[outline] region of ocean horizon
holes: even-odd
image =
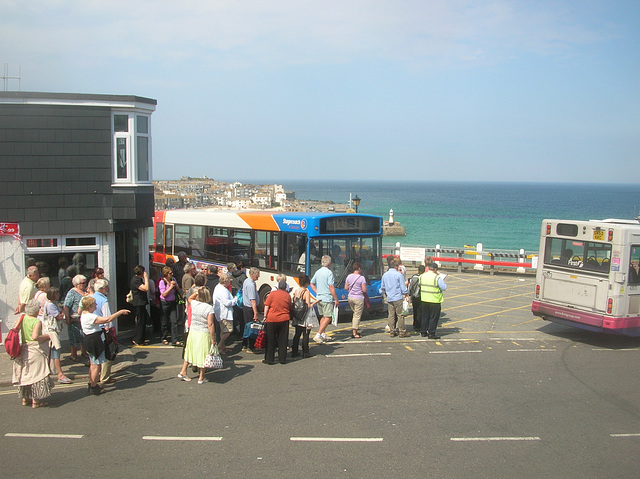
[[[637,216],[640,203],[640,186],[633,184],[587,183],[485,182],[439,181],[411,181],[283,180],[279,182],[288,191],[294,191],[298,200],[315,200],[348,203],[349,193],[360,198],[359,213],[380,215],[387,221],[392,208],[395,221],[406,227],[407,236],[384,237],[384,244],[400,243],[409,246],[440,246],[455,248],[482,243],[485,249],[538,251],[542,219],[586,220],[611,218],[632,219]]]

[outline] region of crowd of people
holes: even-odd
[[[51,395],[50,358],[54,363],[58,383],[67,384],[72,381],[63,372],[60,357],[60,331],[67,326],[71,361],[82,362],[89,359],[90,373],[87,389],[90,394],[100,394],[104,385],[114,382],[111,371],[117,345],[114,322],[118,317],[132,313],[135,319],[132,346],[148,344],[147,325],[151,324],[164,344],[182,348],[183,365],[177,376],[184,381],[190,381],[189,368],[198,373],[198,385],[207,382],[205,365],[207,357],[214,349],[223,356],[233,352],[228,343],[232,335],[242,342],[242,352],[264,353],[264,364],[286,363],[288,353],[292,357],[310,358],[309,344],[311,329],[318,328],[313,341],[322,345],[332,339],[325,334],[339,304],[329,254],[320,258],[321,266],[312,277],[302,276],[295,288],[290,288],[284,275],[278,275],[272,290],[262,306],[256,282],[261,271],[254,267],[247,268],[242,261],[227,264],[227,272],[220,274],[216,265],[207,265],[199,271],[184,252],[179,252],[177,262],[169,258],[159,274],[154,270],[150,276],[141,264],[134,268],[127,300],[132,306],[112,314],[109,308],[109,282],[104,277],[104,270],[96,268],[90,280],[78,273],[75,265],[69,265],[60,280],[61,286],[68,277],[67,293],[62,297],[60,289],[52,287],[48,277],[40,277],[37,266],[30,266],[20,286],[16,313],[23,313],[20,328],[25,346],[19,358],[14,361],[13,379],[23,404],[36,408],[47,405],[46,399]],[[399,258],[391,256],[388,260],[388,268],[382,277],[379,293],[385,296],[388,307],[387,329],[391,337],[410,337],[405,324],[408,302],[413,305],[413,330],[430,339],[440,339],[436,333],[446,284],[435,263],[429,257],[412,278],[406,279],[406,271]],[[352,311],[351,338],[361,338],[360,322],[369,302],[366,279],[362,273],[362,264],[356,261],[345,281],[348,302]],[[289,324],[294,328],[293,340],[289,349]],[[265,344],[256,344],[262,334]],[[265,310],[260,320],[259,306]]]
[[[111,375],[111,366],[114,356],[112,344],[118,343],[113,322],[119,317],[131,313],[127,308],[111,314],[107,297],[109,293],[109,282],[104,277],[104,269],[95,267],[90,280],[80,273],[77,264],[67,265],[62,262],[58,277],[60,288],[53,287],[48,276],[41,276],[38,266],[30,265],[27,269],[27,274],[20,284],[18,302],[15,313],[21,315],[16,324],[20,331],[22,346],[20,354],[13,362],[12,381],[18,389],[22,404],[34,408],[47,406],[53,384],[51,377],[51,359],[55,368],[58,384],[70,384],[72,380],[64,374],[61,361],[61,332],[66,326],[70,349],[69,360],[76,362],[89,361],[89,372],[88,393],[100,394],[104,384],[115,382]]]

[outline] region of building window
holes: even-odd
[[[137,181],[150,181],[149,166],[149,117],[140,115],[137,115],[136,129],[137,135],[136,139],[137,143]]]
[[[150,171],[151,157],[150,147],[151,143],[150,132],[150,117],[133,113],[125,114],[119,112],[113,115],[114,161],[114,184],[128,184],[149,183],[151,179]]]

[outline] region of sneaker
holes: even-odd
[[[398,337],[402,338],[411,337],[411,334],[407,332],[403,332],[399,334]]]
[[[324,342],[333,341],[334,339],[333,337],[329,336],[328,336],[324,333],[322,333],[322,340],[323,338]]]
[[[317,343],[319,344],[323,344],[326,342],[322,335],[318,333],[314,336],[313,340]]]
[[[385,332],[391,332],[389,325],[387,324],[385,327]]]
[[[389,335],[391,336],[389,337],[394,337],[398,335],[399,334],[395,331],[390,331]]]

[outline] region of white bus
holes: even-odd
[[[547,320],[597,332],[615,333],[630,336],[640,336],[640,276],[639,271],[640,249],[640,222],[636,220],[607,219],[584,221],[554,220],[543,220],[536,280],[535,298],[532,305],[532,313]]]

